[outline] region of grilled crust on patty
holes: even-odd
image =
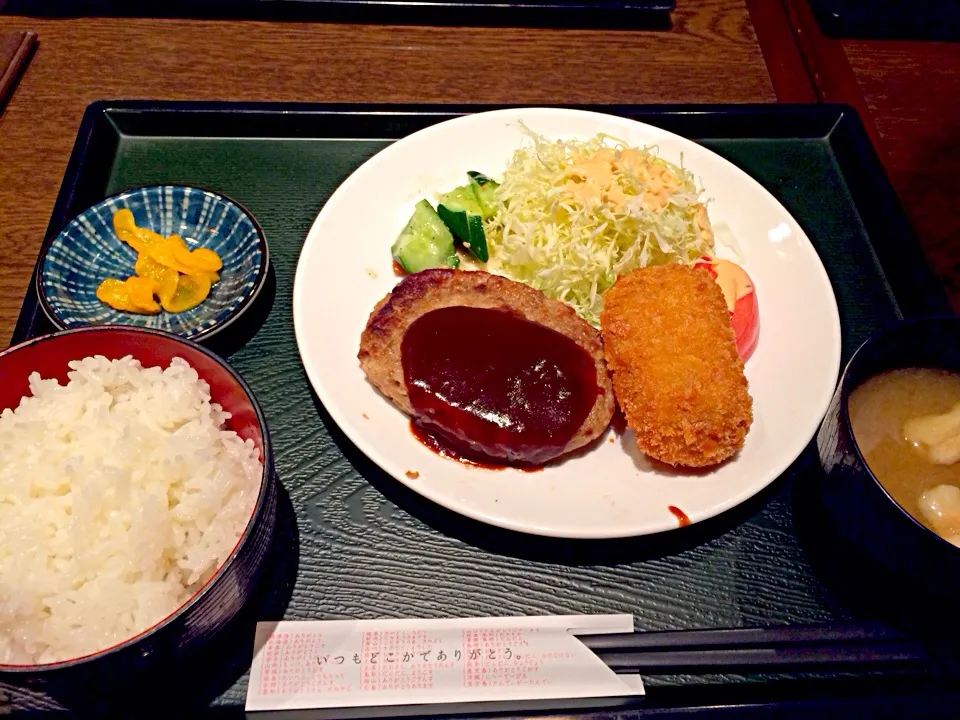
[[[407,415],[415,415],[407,392],[401,358],[401,342],[409,326],[422,315],[443,307],[462,306],[505,310],[558,332],[573,340],[593,358],[600,390],[593,407],[582,425],[560,454],[567,453],[591,442],[601,435],[610,423],[614,409],[614,393],[606,367],[600,333],[577,315],[569,305],[548,298],[541,292],[523,284],[481,271],[464,271],[445,269],[430,269],[407,276],[375,306],[361,335],[358,359],[370,382]]]

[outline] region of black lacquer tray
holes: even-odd
[[[136,0],[9,0],[5,11],[15,14],[62,17],[93,16],[138,17],[158,17],[315,22],[343,22],[389,24],[422,24],[464,27],[469,26],[516,26],[584,28],[605,27],[653,30],[668,30],[671,26],[670,12],[675,9],[675,0]]]
[[[953,41],[960,39],[960,4],[955,0],[848,0],[810,0],[810,6],[823,33],[830,37],[841,39],[851,38],[880,40]]]
[[[324,200],[358,165],[395,139],[441,120],[490,107],[236,104],[118,101],[96,103],[87,109],[48,230],[48,239],[75,214],[113,192],[144,184],[181,183],[214,189],[238,200],[258,218],[271,246],[272,276],[257,309],[239,331],[210,342],[246,379],[264,407],[274,443],[281,491],[278,534],[261,592],[218,643],[189,664],[160,669],[140,686],[77,689],[75,698],[51,698],[9,689],[5,710],[50,714],[62,703],[81,703],[89,713],[124,708],[132,715],[241,717],[256,620],[421,617],[617,612],[633,613],[638,630],[706,628],[879,620],[920,637],[935,639],[944,608],[889,579],[842,544],[820,509],[817,490],[821,477],[812,446],[772,486],[751,501],[713,520],[660,536],[624,541],[565,541],[514,534],[460,518],[412,493],[371,464],[341,433],[312,393],[298,357],[291,314],[292,281],[301,245]],[[798,220],[816,247],[834,286],[842,320],[844,362],[867,336],[903,316],[950,312],[946,296],[933,275],[856,114],[845,106],[614,106],[589,108],[627,116],[694,138],[742,167],[772,192]],[[781,717],[886,714],[892,717],[947,712],[960,701],[943,676],[944,662],[907,673],[647,677],[648,696],[642,703],[607,711],[562,702],[519,707],[439,708],[431,712],[560,712],[588,717],[685,716],[692,712],[748,717],[776,708]],[[53,330],[29,293],[13,337],[14,342]],[[395,712],[418,716],[427,708],[297,713],[296,717],[353,717]]]

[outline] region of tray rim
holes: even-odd
[[[874,210],[885,217],[892,233],[901,237],[900,251],[905,245],[917,251],[896,259],[902,268],[914,264],[899,280],[900,288],[890,287],[892,300],[902,313],[917,304],[949,306],[945,291],[924,287],[924,280],[936,279],[921,252],[919,241],[854,108],[837,104],[783,104],[637,105],[555,104],[551,107],[576,108],[624,115],[643,121],[657,116],[732,117],[755,120],[773,115],[794,118],[818,126],[807,136],[790,135],[791,139],[826,140],[839,129],[846,130],[854,159],[864,173],[862,190],[874,198]],[[79,180],[97,128],[104,119],[112,124],[119,137],[125,135],[111,117],[110,113],[146,113],[268,115],[397,117],[402,116],[431,116],[439,119],[493,109],[531,106],[527,104],[488,105],[323,103],[296,103],[205,101],[101,100],[90,103],[85,110],[44,237],[44,246],[70,218],[68,211],[76,195]],[[660,706],[659,712],[670,709],[685,717],[688,712],[735,711],[802,709],[811,705],[822,707],[872,699],[878,695],[865,689],[862,696],[838,695],[831,698],[771,698],[756,702],[735,695],[721,704]],[[28,287],[11,340],[11,345],[33,336],[32,329],[41,313],[33,282]],[[879,274],[890,285],[890,270],[871,233],[865,230],[869,245],[877,255]],[[907,284],[919,285],[927,297],[922,303],[912,303],[903,295]],[[449,707],[437,712],[443,716],[466,713],[489,712],[494,708]],[[595,718],[600,706],[571,708],[570,717]],[[621,707],[631,717],[647,715],[644,709],[659,707],[647,701],[640,707]],[[234,711],[235,705],[211,705],[209,712]],[[773,139],[777,136],[746,134],[742,138]],[[866,676],[860,679],[866,688],[875,682]],[[862,213],[856,199],[852,197],[854,209]],[[928,688],[922,692],[927,699],[933,699]],[[719,134],[715,139],[737,139]],[[887,675],[876,676],[881,682]],[[747,682],[745,690],[755,685]],[[270,137],[254,136],[265,141]]]
[[[72,17],[82,14],[108,18],[149,17],[228,21],[252,20],[282,22],[370,22],[370,12],[378,13],[376,21],[382,24],[415,24],[501,26],[517,24],[526,27],[589,27],[592,22],[604,27],[615,21],[638,30],[665,30],[670,28],[677,0],[295,0],[283,2],[276,0],[247,0],[231,3],[210,1],[197,8],[188,3],[171,3],[164,0],[141,0],[134,9],[122,2],[82,2],[58,0],[44,3],[31,2],[22,4],[42,6],[17,8],[22,14],[54,18]]]

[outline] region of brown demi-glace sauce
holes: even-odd
[[[421,316],[410,325],[401,343],[401,355],[406,385],[416,418],[415,434],[435,449],[443,445],[443,454],[478,464],[538,466],[560,454],[586,419],[598,396],[595,360],[567,336],[504,310],[458,306],[435,309]]]
[[[685,527],[690,525],[691,521],[684,511],[675,506],[668,506],[668,510],[677,518],[679,527]]]
[[[464,456],[461,449],[441,436],[432,433],[417,420],[413,418],[410,422],[410,432],[421,444],[443,457],[457,461],[464,465],[490,470],[502,470],[510,466],[504,464],[486,461]],[[538,472],[544,470],[543,466],[529,465],[516,465],[515,468],[525,472]]]
[[[494,470],[504,470],[505,465],[482,461],[477,459],[463,456],[460,449],[429,430],[420,422],[416,419],[410,419],[410,430],[412,434],[419,442],[439,455],[456,461],[465,465]]]

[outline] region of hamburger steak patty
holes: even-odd
[[[610,424],[615,404],[614,393],[606,367],[600,333],[582,319],[566,304],[548,298],[541,292],[523,284],[481,271],[462,271],[446,269],[430,269],[407,276],[375,306],[362,333],[358,356],[361,367],[372,384],[406,414],[417,419],[420,415],[410,397],[405,376],[402,347],[405,335],[412,324],[432,311],[444,308],[477,308],[499,310],[554,331],[571,340],[587,355],[582,356],[570,345],[577,357],[589,356],[595,370],[597,392],[592,406],[580,426],[565,444],[537,456],[541,463],[581,447],[597,439]],[[590,365],[585,358],[580,365],[589,372]],[[509,342],[504,341],[503,352],[510,352]],[[465,338],[472,328],[465,327],[461,329]],[[502,461],[515,459],[501,456]],[[565,346],[570,344],[558,338]]]

